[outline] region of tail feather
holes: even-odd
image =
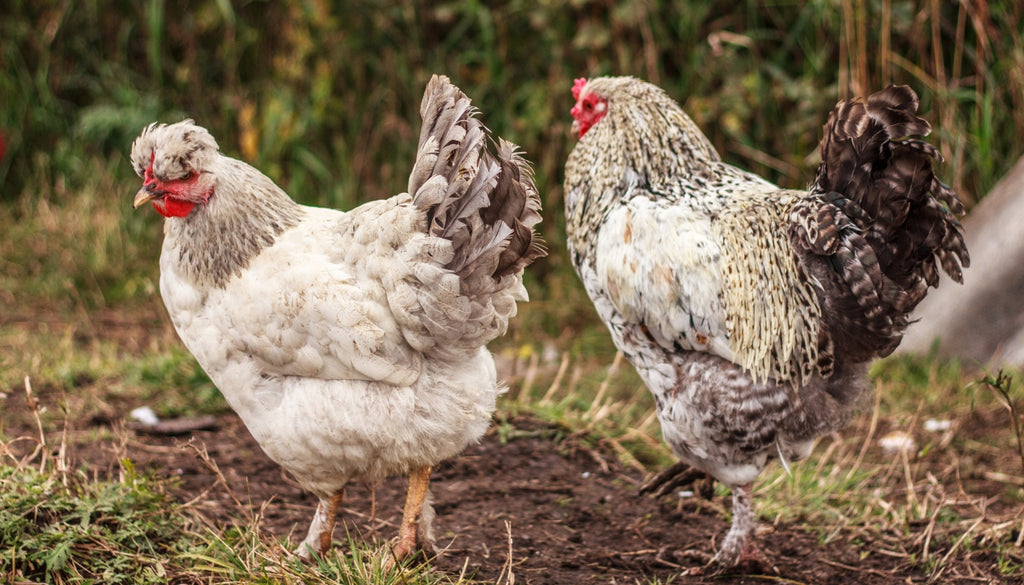
[[[514,144],[500,138],[497,147],[497,155],[501,170],[500,179],[494,194],[494,204],[482,212],[485,223],[499,221],[509,226],[512,231],[508,239],[508,243],[499,256],[497,266],[493,274],[497,278],[520,272],[537,258],[544,256],[546,252],[543,244],[533,231],[533,227],[541,221],[541,207],[540,198],[533,180],[533,171]]]
[[[826,258],[825,268],[814,275],[827,283],[830,312],[824,315],[832,340],[823,339],[822,343],[836,342],[836,351],[851,351],[859,355],[885,355],[897,346],[912,311],[924,297],[929,286],[938,286],[939,267],[957,282],[962,282],[962,269],[970,264],[962,228],[954,214],[963,214],[964,208],[955,192],[936,178],[932,163],[943,160],[935,146],[911,136],[926,136],[932,130],[928,122],[917,116],[918,98],[908,86],[891,86],[862,100],[840,102],[828,118],[820,148],[822,161],[809,195],[800,201],[793,210],[790,238],[806,263],[814,264],[816,258]]]
[[[505,275],[519,275],[525,267],[544,253],[539,237],[531,228],[540,221],[540,200],[529,166],[511,143],[501,139],[494,154],[488,148],[488,131],[478,119],[468,97],[442,76],[434,76],[428,84],[421,106],[423,122],[417,158],[410,175],[408,188],[415,204],[427,212],[430,234],[451,240],[454,254],[447,267],[459,275],[466,287],[483,292],[499,285]]]

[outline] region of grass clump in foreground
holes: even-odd
[[[5,551],[0,558],[0,573],[6,579],[53,583],[85,582],[120,583],[167,583],[168,571],[174,570],[168,561],[190,545],[184,533],[185,520],[178,515],[157,481],[130,472],[130,464],[123,481],[90,482],[79,473],[41,470],[31,466],[0,466],[0,549]]]
[[[791,474],[775,465],[762,476],[757,486],[759,514],[765,523],[798,522],[817,532],[822,542],[844,541],[857,548],[861,557],[884,555],[899,566],[925,574],[930,582],[956,582],[960,579],[988,581],[994,572],[1008,578],[1024,578],[1024,453],[1016,449],[1021,443],[1019,414],[1024,396],[1012,388],[1005,374],[982,377],[964,372],[958,363],[929,358],[905,356],[878,361],[871,372],[876,385],[875,403],[838,433],[823,437],[808,460],[791,467]],[[905,448],[887,449],[882,446],[886,437],[905,440]],[[985,385],[1001,385],[989,392]]]
[[[0,576],[9,583],[102,583],[106,584],[239,583],[392,584],[434,585],[457,582],[424,566],[385,567],[386,548],[369,549],[366,545],[350,539],[347,552],[336,551],[311,566],[283,550],[281,546],[261,535],[255,524],[228,529],[223,535],[210,528],[199,530],[196,519],[166,494],[162,480],[134,473],[130,461],[125,461],[120,480],[90,481],[84,474],[24,465],[0,465]]]
[[[65,435],[54,457],[30,384],[26,381],[26,398],[33,412],[39,433],[38,437],[19,437],[9,440],[0,436],[0,574],[6,583],[164,583],[183,568],[174,559],[198,543],[191,540],[190,521],[165,492],[161,482],[149,476],[137,474],[130,460],[121,460],[119,478],[110,480],[89,478],[84,471],[71,471],[64,457],[66,452]],[[30,453],[18,456],[24,445],[34,445]]]
[[[390,566],[388,547],[384,545],[375,546],[351,537],[342,548],[335,547],[327,555],[308,564],[297,557],[286,553],[278,546],[268,547],[257,530],[250,526],[231,529],[222,534],[209,533],[210,545],[205,552],[185,555],[193,564],[193,570],[215,583],[238,583],[289,585],[466,585],[470,583],[464,576],[452,577],[433,571],[429,566],[417,560]]]

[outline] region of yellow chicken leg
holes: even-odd
[[[411,554],[417,548],[417,540],[424,503],[428,496],[431,467],[425,466],[414,470],[410,475],[407,495],[397,543],[392,550],[395,560],[400,560]]]
[[[331,544],[337,516],[337,510],[343,500],[344,490],[340,490],[328,499],[321,499],[318,505],[306,537],[295,551],[300,557],[308,560],[315,554],[322,555],[328,550]]]

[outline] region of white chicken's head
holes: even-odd
[[[197,204],[205,204],[213,193],[216,181],[211,169],[217,159],[219,147],[210,133],[189,119],[171,125],[154,123],[146,127],[132,145],[131,160],[134,170],[144,181],[144,185],[135,196],[133,204],[136,208],[147,202],[151,202],[156,210],[166,217],[186,217]]]

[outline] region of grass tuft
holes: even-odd
[[[995,376],[988,375],[981,381],[993,390],[1008,411],[1011,419],[1012,429],[1017,441],[1017,453],[1020,458],[1022,471],[1024,471],[1024,412],[1020,404],[1021,400],[1015,396],[1012,387],[1013,376],[1000,369]]]
[[[11,581],[59,583],[87,582],[118,583],[165,583],[180,567],[173,559],[189,547],[189,520],[180,514],[180,507],[165,492],[161,481],[150,476],[137,474],[129,460],[122,460],[118,480],[97,480],[80,471],[70,470],[65,459],[66,447],[63,441],[55,450],[47,444],[47,435],[40,414],[41,408],[26,378],[25,394],[39,431],[38,438],[23,437],[6,441],[0,436],[0,549],[0,575]],[[21,459],[16,456],[15,444],[22,442],[35,443],[37,447]]]

